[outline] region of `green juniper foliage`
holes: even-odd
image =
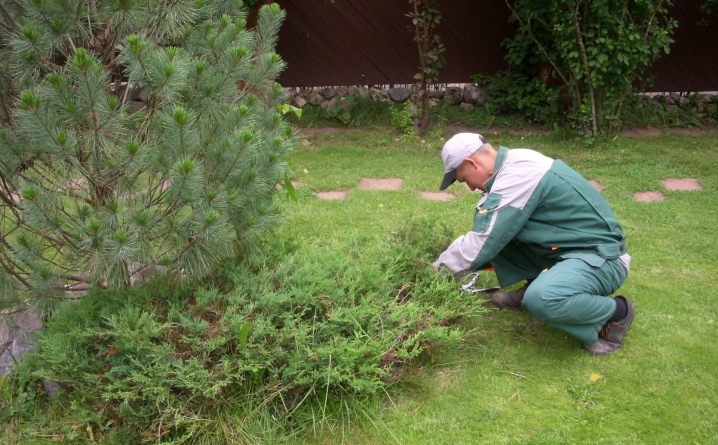
[[[27,297],[45,311],[64,298],[63,287],[74,279],[115,288],[129,285],[132,273],[158,265],[183,276],[202,277],[221,259],[249,249],[253,241],[276,225],[279,216],[272,200],[286,171],[285,158],[297,138],[277,108],[286,96],[275,80],[285,65],[274,51],[279,28],[286,14],[276,4],[261,8],[256,28],[247,30],[243,2],[224,0],[116,0],[99,2],[84,0],[26,0],[3,5],[0,80],[10,95],[0,98],[7,110],[0,131],[0,228],[4,236],[0,245],[0,294],[12,299],[4,304],[13,305]]]
[[[63,306],[38,339],[38,349],[17,368],[18,385],[32,377],[63,382],[75,391],[66,396],[79,408],[99,413],[89,423],[104,434],[103,425],[117,425],[119,429],[136,432],[144,443],[164,442],[259,443],[255,440],[242,441],[235,431],[221,431],[223,417],[240,411],[243,424],[269,418],[289,431],[304,420],[313,405],[328,409],[344,397],[377,395],[399,376],[400,365],[413,361],[434,347],[459,342],[463,334],[450,323],[460,317],[482,313],[481,299],[460,291],[450,276],[437,274],[427,265],[451,239],[448,229],[440,230],[435,223],[415,222],[383,243],[373,239],[356,241],[347,252],[333,250],[302,262],[278,241],[267,247],[269,255],[239,262],[227,260],[219,273],[199,288],[186,285],[178,287],[159,280],[124,291],[101,290],[89,294],[78,303]],[[15,408],[12,418],[22,417]]]

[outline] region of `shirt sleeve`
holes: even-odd
[[[514,174],[508,173],[497,177],[491,192],[482,199],[477,206],[471,231],[459,237],[442,253],[434,264],[434,268],[446,267],[456,276],[460,276],[490,262],[520,231],[540,201],[541,189],[541,179],[546,171],[530,171],[531,174],[520,174],[520,170]]]

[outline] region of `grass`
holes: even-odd
[[[715,287],[718,276],[718,238],[714,224],[718,216],[718,135],[669,135],[639,138],[618,137],[588,149],[578,143],[547,134],[516,135],[484,133],[495,146],[532,147],[550,156],[563,159],[589,179],[597,179],[628,235],[628,248],[633,257],[632,272],[620,292],[635,301],[637,317],[622,351],[602,359],[585,354],[574,340],[535,321],[526,313],[493,311],[479,319],[465,321],[474,332],[459,349],[445,351],[432,362],[409,370],[404,383],[391,388],[387,402],[357,404],[358,417],[345,416],[343,422],[320,425],[304,444],[559,444],[563,443],[638,444],[670,443],[703,444],[718,443],[718,386],[716,380],[718,317],[718,292]],[[331,131],[304,129],[312,145],[299,147],[290,158],[300,200],[285,204],[288,219],[279,234],[301,242],[300,254],[310,256],[328,249],[346,249],[351,240],[385,234],[403,227],[410,218],[439,217],[461,234],[470,229],[471,213],[479,197],[456,185],[449,189],[457,198],[446,203],[421,200],[419,191],[436,191],[443,172],[438,156],[441,139],[406,140],[385,129]],[[361,177],[404,178],[400,191],[366,191],[356,188]],[[703,191],[665,191],[659,180],[671,177],[699,178]],[[636,191],[661,190],[667,198],[662,202],[638,203],[631,198]],[[349,193],[346,201],[320,201],[312,192],[343,189]]]

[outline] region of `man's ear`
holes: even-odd
[[[477,166],[477,162],[472,158],[468,157],[463,159],[462,164],[466,164],[470,165],[474,168],[478,167]]]

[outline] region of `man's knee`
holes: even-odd
[[[544,322],[553,319],[557,314],[560,304],[567,296],[558,295],[554,289],[539,282],[534,282],[526,290],[523,300],[523,307],[530,313],[540,321]]]

